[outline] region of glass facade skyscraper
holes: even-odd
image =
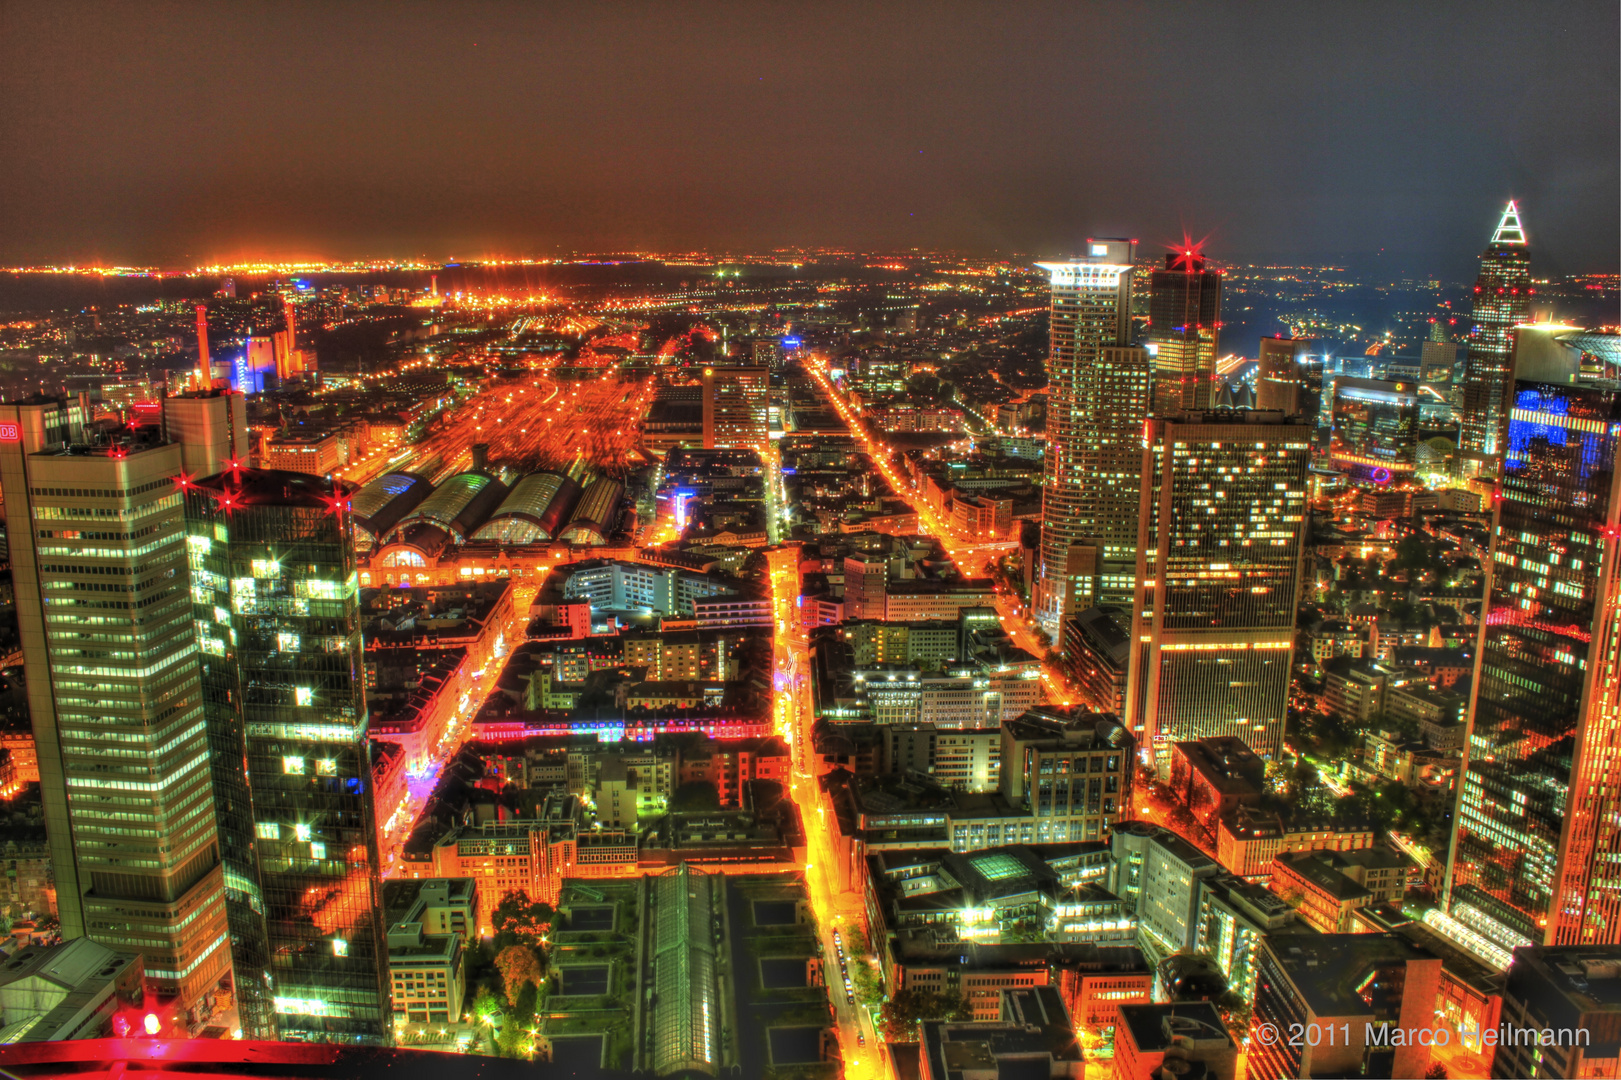
[[[1481,256],[1480,272],[1473,290],[1473,322],[1463,380],[1462,411],[1460,418],[1460,449],[1466,470],[1475,475],[1495,475],[1503,449],[1503,432],[1507,417],[1506,395],[1510,392],[1512,379],[1513,327],[1529,320],[1532,291],[1527,241],[1515,202],[1509,202],[1493,238]]]
[[[181,447],[156,432],[86,426],[77,405],[41,400],[0,406],[0,474],[29,704],[38,758],[45,821],[63,938],[86,936],[116,951],[143,955],[148,990],[188,1011],[230,976],[231,962],[196,650],[186,589],[185,532],[181,500],[173,479],[182,469]]]
[[[1314,397],[1309,401],[1305,384],[1306,342],[1299,339],[1270,336],[1260,338],[1256,392],[1256,408],[1265,411],[1280,411],[1287,415],[1305,414],[1314,415],[1319,402]]]
[[[1127,681],[1126,717],[1162,772],[1168,769],[1172,742],[1214,736],[1241,737],[1258,755],[1269,756],[1277,750],[1286,713],[1307,515],[1307,471],[1311,454],[1311,427],[1303,421],[1285,422],[1280,414],[1233,411],[1151,420],[1146,431],[1140,509],[1140,547],[1131,639],[1135,652]]]
[[[1167,253],[1164,267],[1153,271],[1150,281],[1149,336],[1154,356],[1153,415],[1170,416],[1184,410],[1203,410],[1211,407],[1215,390],[1216,359],[1218,354],[1221,304],[1221,274],[1206,267],[1206,262],[1195,250]]]
[[[1352,486],[1373,487],[1394,484],[1400,487],[1412,481],[1416,470],[1419,427],[1418,384],[1342,377],[1335,381],[1329,454],[1334,467],[1346,476]]]
[[[1449,915],[1505,950],[1524,944],[1621,944],[1621,795],[1615,783],[1621,768],[1621,580],[1617,543],[1621,533],[1621,390],[1519,381],[1508,419],[1503,473],[1495,515],[1489,579],[1447,880]]]
[[[385,1044],[390,1039],[390,1002],[361,648],[358,585],[347,487],[306,474],[240,469],[186,484],[186,514],[195,616],[218,801],[242,1010],[272,1020],[281,1038]]]
[[[1064,616],[1074,613],[1075,588],[1071,566],[1071,546],[1086,542],[1099,547],[1101,592],[1129,594],[1136,537],[1134,510],[1139,482],[1141,429],[1148,410],[1149,378],[1147,353],[1129,347],[1131,265],[1136,242],[1127,240],[1090,240],[1087,258],[1070,262],[1038,264],[1052,276],[1048,374],[1050,378],[1040,566],[1035,584],[1035,607],[1044,629],[1056,639]]]

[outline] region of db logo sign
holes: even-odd
[[[19,441],[20,437],[19,427],[16,423],[0,422],[0,441],[9,442],[15,442]]]

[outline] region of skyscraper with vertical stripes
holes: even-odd
[[[0,478],[46,826],[63,937],[87,936],[116,951],[143,955],[148,991],[182,1011],[195,1007],[230,976],[232,966],[199,668],[188,593],[184,515],[175,479],[183,470],[182,447],[153,427],[139,431],[87,424],[77,405],[45,399],[0,406]]]
[[[1088,240],[1087,257],[1069,262],[1039,264],[1051,277],[1048,374],[1050,379],[1040,565],[1034,587],[1036,611],[1045,631],[1057,639],[1063,618],[1095,600],[1084,596],[1078,608],[1072,549],[1084,544],[1093,548],[1093,566],[1088,570],[1104,587],[1129,596],[1136,541],[1135,507],[1139,483],[1141,430],[1147,414],[1150,387],[1147,353],[1130,347],[1130,290],[1135,241],[1114,239]]]

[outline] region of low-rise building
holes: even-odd
[[[1261,946],[1267,939],[1296,934],[1316,934],[1317,930],[1299,917],[1296,911],[1280,896],[1261,885],[1227,873],[1201,879],[1198,906],[1196,949],[1213,960],[1226,978],[1229,990],[1246,1003],[1252,1002],[1256,987],[1255,981]]]
[[[1218,822],[1216,833],[1217,857],[1221,864],[1237,875],[1248,878],[1263,878],[1271,874],[1274,861],[1279,854],[1309,851],[1348,851],[1371,847],[1375,841],[1372,827],[1338,825],[1333,823],[1308,819],[1286,820],[1277,814],[1242,807]]]
[[[466,990],[465,946],[477,920],[477,884],[472,878],[394,880],[385,881],[384,896],[389,973],[396,1025],[403,1031],[460,1023]]]
[[[81,937],[51,945],[27,945],[8,958],[0,959],[0,1044],[114,1037],[130,1034],[130,1027],[118,1030],[119,1013],[139,1010],[144,1004],[144,966],[141,956],[118,953],[88,938]]]
[[[1361,908],[1399,902],[1404,895],[1409,865],[1404,857],[1386,848],[1378,847],[1346,852],[1323,851],[1279,854],[1269,887],[1298,909],[1305,920],[1324,933],[1347,933],[1356,930],[1356,913]]]
[[[1253,1013],[1257,1025],[1286,1035],[1274,1040],[1253,1040],[1247,1056],[1248,1076],[1256,1080],[1289,1080],[1319,1077],[1368,1076],[1419,1077],[1430,1064],[1431,1045],[1415,1033],[1433,1031],[1442,960],[1392,933],[1326,934],[1316,938],[1292,937],[1264,943]],[[1288,1038],[1293,1030],[1343,1033],[1344,1038]]]
[[[1169,786],[1200,826],[1213,836],[1219,819],[1230,814],[1240,806],[1252,806],[1259,803],[1265,791],[1265,764],[1242,739],[1232,736],[1219,736],[1173,743]]]
[[[1515,949],[1505,984],[1499,1034],[1513,1033],[1497,1045],[1493,1066],[1493,1077],[1555,1078],[1616,1076],[1621,1068],[1621,946],[1525,946]]]
[[[1107,874],[1108,847],[1102,844],[1058,844],[1003,847],[963,854],[944,849],[879,852],[868,856],[865,897],[870,935],[875,942],[905,931],[929,929],[945,940],[971,941],[992,944],[1035,936],[1051,941],[1134,942],[1136,923],[1125,904],[1098,884]]]
[[[1162,827],[1139,821],[1123,822],[1111,835],[1111,874],[1106,888],[1132,905],[1138,919],[1139,940],[1156,964],[1167,956],[1192,948],[1198,939],[1201,880],[1222,873],[1222,866],[1184,839]]]
[[[967,1080],[971,1077],[1010,1075],[1004,1068],[1019,1070],[1020,1076],[1071,1077],[1085,1067],[1070,1017],[1058,992],[1047,985],[1005,991],[1000,998],[997,1019],[963,1023],[948,1021],[927,1021],[923,1023],[919,1049],[921,1080]]]
[[[1127,1004],[1120,1007],[1120,1021],[1114,1038],[1113,1080],[1175,1080],[1182,1077],[1196,1077],[1202,1080],[1230,1080],[1237,1075],[1238,1047],[1216,1006],[1208,1001],[1158,1004]],[[1180,1062],[1183,1067],[1165,1068],[1168,1060]]]
[[[1104,710],[1119,715],[1123,713],[1130,660],[1130,612],[1114,607],[1090,607],[1064,622],[1062,644],[1063,666],[1085,696]]]

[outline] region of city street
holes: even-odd
[[[967,541],[958,536],[954,527],[938,516],[916,490],[910,479],[897,471],[892,464],[894,448],[870,431],[829,377],[825,360],[819,357],[809,357],[804,366],[897,497],[907,502],[917,512],[922,532],[939,539],[944,549],[965,575],[975,576],[984,563],[1015,551],[1018,542],[1011,539],[992,543]],[[1017,595],[1001,591],[995,601],[999,619],[1017,646],[1042,659],[1052,645],[1042,643],[1033,627],[1025,622],[1026,614]],[[1051,663],[1043,664],[1042,679],[1051,702],[1066,705],[1084,702],[1095,708]]]

